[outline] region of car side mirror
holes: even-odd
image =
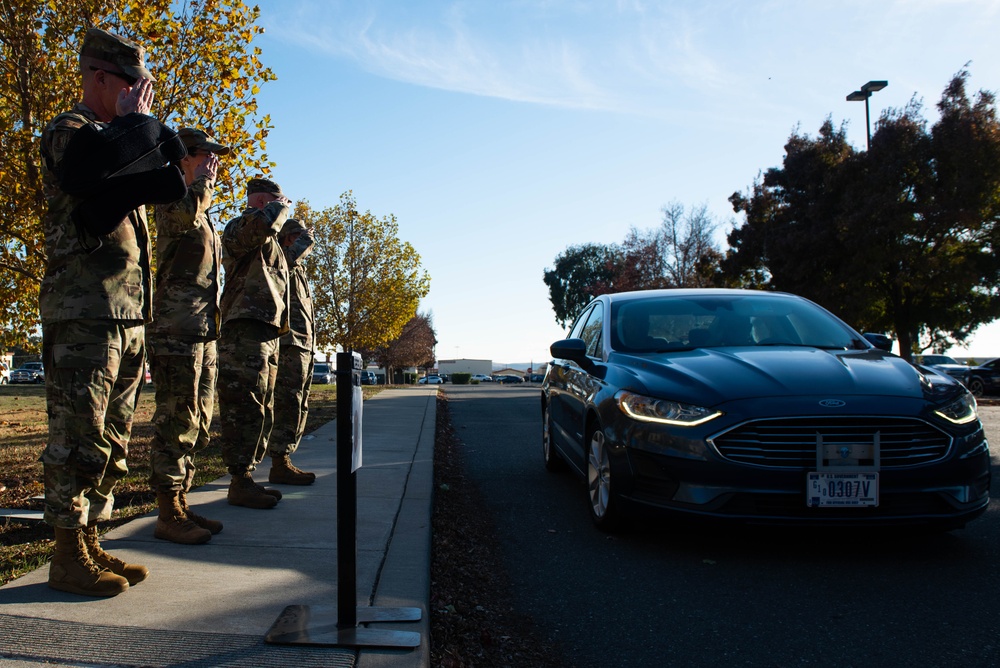
[[[863,337],[878,349],[888,352],[891,352],[893,339],[883,334],[877,333],[864,333]]]
[[[581,338],[568,338],[553,343],[550,347],[550,352],[555,359],[567,359],[576,363],[582,368],[589,373],[595,373],[598,368],[591,358],[587,355],[586,350],[587,345]]]

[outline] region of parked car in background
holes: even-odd
[[[542,460],[549,471],[567,468],[584,480],[590,516],[600,529],[615,531],[638,509],[704,522],[714,519],[751,523],[844,526],[924,525],[946,530],[962,527],[988,509],[991,470],[989,448],[972,394],[956,380],[877,348],[851,327],[818,305],[792,294],[746,290],[676,289],[602,295],[590,303],[576,319],[568,337],[551,345],[552,361],[542,387]]]
[[[419,384],[444,384],[444,380],[440,376],[436,375],[430,375],[420,378],[418,381]]]
[[[482,374],[473,374],[471,378],[472,381],[485,382],[494,382],[493,377],[488,375]]]
[[[10,373],[10,383],[14,384],[27,383],[35,383],[39,384],[44,382],[44,367],[42,362],[28,362]]]
[[[525,380],[532,383],[538,383],[542,382],[544,378],[544,374],[539,374],[533,373],[528,376]]]
[[[363,385],[374,385],[378,383],[378,379],[375,373],[370,371],[362,371],[360,380]]]
[[[938,372],[946,374],[952,377],[967,386],[970,378],[970,371],[971,367],[960,363],[951,357],[944,355],[931,354],[918,356],[917,362],[923,366],[929,367]]]
[[[512,375],[501,375],[496,377],[496,382],[503,384],[519,384],[524,382],[524,378],[520,376]]]
[[[1000,357],[986,362],[979,366],[969,367],[969,377],[966,385],[970,391],[974,396],[979,397],[989,394],[1000,394]]]
[[[312,384],[317,385],[327,385],[335,383],[335,375],[329,363],[315,363],[314,366],[312,380]]]

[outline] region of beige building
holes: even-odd
[[[437,368],[439,374],[451,375],[455,373],[464,373],[492,375],[492,360],[460,359],[452,359],[448,360],[437,360]]]

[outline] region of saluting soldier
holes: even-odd
[[[267,452],[272,462],[268,480],[274,484],[310,485],[317,479],[314,473],[303,471],[292,464],[290,457],[298,448],[305,428],[308,412],[308,402],[314,362],[313,303],[304,263],[315,243],[310,231],[299,220],[289,218],[284,224],[277,238],[284,251],[289,271],[289,311],[290,331],[279,339],[279,361],[274,404],[275,424],[267,444]]]
[[[86,595],[113,596],[148,577],[146,566],[127,563],[105,552],[99,545],[97,522],[111,518],[115,484],[127,474],[126,460],[134,410],[144,372],[144,325],[152,316],[149,236],[145,211],[141,205],[110,225],[110,231],[94,231],[72,215],[83,200],[66,192],[61,184],[71,175],[63,160],[73,137],[90,124],[104,129],[118,117],[150,113],[153,96],[153,78],[145,66],[143,48],[117,35],[95,28],[86,33],[79,55],[83,100],[48,124],[41,137],[43,183],[49,209],[43,221],[47,262],[38,300],[42,324],[49,435],[42,457],[45,492],[44,520],[55,528],[55,553],[50,566],[48,585],[55,589]],[[112,189],[102,196],[110,200],[120,195]]]
[[[217,374],[217,342],[220,326],[221,241],[209,216],[220,157],[230,153],[230,148],[216,142],[207,132],[196,128],[183,128],[178,132],[189,154],[180,161],[188,191],[184,198],[156,209],[157,238],[156,243],[157,262],[156,285],[153,301],[154,321],[147,328],[147,343],[156,398],[150,484],[156,492],[159,512],[153,536],[181,544],[202,544],[223,529],[222,523],[196,514],[186,502],[196,471],[194,459],[209,443]]]
[[[291,202],[274,181],[255,177],[247,183],[248,208],[227,224],[223,234],[223,264],[226,276],[221,302],[222,326],[219,348],[219,369],[218,392],[220,402],[222,449],[223,459],[232,478],[227,496],[229,504],[259,509],[273,508],[281,497],[280,491],[257,485],[251,475],[263,458],[273,425],[273,404],[279,352],[279,337],[289,331],[289,291],[287,262],[277,237],[287,219]]]

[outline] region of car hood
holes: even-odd
[[[797,347],[753,347],[741,348],[700,349],[689,351],[643,355],[612,354],[609,365],[624,374],[624,378],[608,380],[617,385],[654,396],[677,398],[707,406],[749,398],[813,395],[836,396],[889,396],[911,398],[930,398],[928,394],[951,395],[958,391],[957,383],[944,376],[927,377],[913,365],[898,357],[880,350],[852,351]]]

